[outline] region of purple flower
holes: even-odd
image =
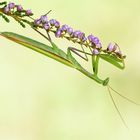
[[[113,52],[114,48],[114,45],[111,43],[110,42],[107,48],[107,51],[112,52]]]
[[[73,29],[70,27],[68,27],[67,32],[70,36],[73,32]]]
[[[97,43],[99,44],[96,44],[96,48],[101,49],[102,47],[101,43]]]
[[[26,10],[25,12],[27,16],[33,15],[32,11],[29,9],[30,10]]]
[[[34,19],[34,24],[36,25],[40,25],[41,24],[41,20],[40,19],[36,19],[35,21]]]
[[[99,53],[100,52],[96,49],[93,49],[92,54],[94,55],[98,55]]]
[[[57,29],[58,28],[60,27],[60,24],[57,20],[54,25]]]
[[[116,44],[114,45],[111,43],[110,42],[107,48],[107,51],[112,52],[113,52],[117,49],[117,45]]]
[[[78,38],[78,35],[82,34],[80,33],[82,32],[78,30],[73,32],[73,37]]]
[[[113,52],[116,51],[116,50],[118,47],[117,43],[116,45],[115,43],[113,50]]]
[[[4,13],[8,14],[6,13],[10,12],[10,10],[8,6],[7,6],[5,7],[4,8]]]
[[[15,3],[12,3],[12,2],[8,4],[9,9],[13,9],[15,7]]]
[[[54,19],[52,19],[48,22],[52,25],[50,26],[56,26],[54,27],[58,28],[60,27],[60,23]]]
[[[87,37],[85,37],[81,40],[84,42],[88,41],[87,40]]]
[[[40,20],[43,22],[41,23],[45,23],[49,20],[48,19],[47,15],[42,15],[40,18]]]
[[[99,44],[99,40],[98,37],[94,37],[92,40],[92,43],[96,44],[95,45]]]
[[[49,30],[49,28],[50,28],[48,23],[44,24],[43,26],[45,30]]]
[[[55,37],[59,38],[61,36],[62,30],[60,29],[58,29],[55,34]]]
[[[49,23],[53,26],[55,25],[56,21],[55,19],[51,19],[50,21],[49,19]]]
[[[61,29],[63,30],[61,31],[67,31],[68,27],[69,29],[68,25],[64,24],[66,25],[62,25]]]
[[[91,43],[94,39],[94,36],[93,35],[89,35],[88,38],[88,39]]]
[[[20,5],[17,5],[16,7],[18,12],[21,12],[23,9],[24,8]]]
[[[86,36],[85,35],[84,33],[80,33],[78,36],[79,39],[82,40],[84,40],[82,39]]]
[[[90,35],[89,34],[88,39],[91,43],[96,45],[99,44],[99,40],[98,37],[94,37],[93,35]]]

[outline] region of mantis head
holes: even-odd
[[[104,60],[108,62],[121,69],[124,69],[125,67],[124,58],[125,60],[126,56],[122,54],[122,53],[119,46],[117,46],[119,45],[115,43],[114,45],[111,43],[110,43],[107,48],[106,50],[103,50],[104,54],[100,54],[100,57]]]

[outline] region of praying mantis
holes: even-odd
[[[112,95],[111,90],[113,91],[120,96],[128,101],[137,105],[139,105],[125,96],[124,96],[112,88],[109,84],[109,78],[107,77],[106,79],[102,79],[98,77],[99,69],[99,62],[101,59],[106,61],[118,68],[122,70],[125,68],[125,63],[124,61],[125,57],[121,52],[120,47],[116,44],[118,43],[114,43],[114,45],[110,44],[108,45],[107,49],[103,49],[101,44],[98,38],[93,36],[94,35],[89,35],[87,38],[84,33],[80,31],[79,30],[75,31],[70,27],[66,25],[64,25],[60,27],[60,23],[56,20],[52,19],[48,21],[48,17],[47,16],[50,12],[50,10],[47,14],[43,15],[38,19],[35,19],[31,16],[33,15],[31,11],[29,10],[24,10],[22,6],[20,5],[16,5],[13,3],[6,4],[8,3],[4,2],[0,4],[0,5],[4,5],[4,7],[0,8],[0,14],[8,23],[9,21],[7,17],[8,16],[9,16],[13,18],[24,27],[25,27],[24,23],[30,25],[32,29],[38,33],[48,41],[49,41],[50,45],[50,46],[39,42],[30,38],[10,32],[1,32],[0,35],[1,36],[13,41],[24,46],[34,50],[45,55],[58,61],[72,68],[74,68],[81,72],[88,77],[92,79],[99,84],[107,87],[109,94],[118,113],[125,126],[127,127],[127,125],[122,116],[116,104]],[[56,34],[54,35],[58,38],[64,38],[80,45],[81,49],[80,49],[73,47],[68,47],[67,49],[67,53],[64,52],[64,51],[57,47],[57,46],[52,40],[51,35],[50,37],[50,32]],[[91,58],[92,62],[91,61],[92,68],[92,73],[87,71],[86,69],[82,67],[80,63],[76,60],[72,54],[73,53],[78,56],[82,59],[88,62]],[[31,22],[23,18],[27,17],[32,20]],[[40,31],[40,29],[46,30],[45,34]],[[86,47],[90,51],[84,51]]]

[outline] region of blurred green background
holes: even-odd
[[[140,108],[128,102],[114,94],[115,101],[130,129],[130,132],[125,128],[116,111],[108,94],[107,88],[100,85],[75,70],[65,66],[53,60],[35,52],[29,49],[16,44],[0,37],[0,139],[3,140],[94,140],[140,140]],[[55,0],[51,1],[41,0],[31,1],[14,0],[14,2],[21,4],[26,8],[31,8],[37,17],[52,9],[53,11],[49,16],[57,19],[63,24],[67,24],[76,29],[80,29],[87,34],[91,34],[92,33],[100,38],[104,47],[106,47],[111,40],[118,43],[122,50],[127,55],[126,64],[126,69],[122,71],[103,61],[100,64],[100,76],[103,78],[110,77],[110,85],[120,92],[124,95],[140,103],[140,29],[140,0],[91,0],[73,0],[69,1],[63,0]],[[0,21],[0,31],[10,31],[31,37],[44,42],[45,40],[29,28],[23,29],[16,23],[12,19],[10,24],[5,23],[1,18]],[[59,46],[65,50],[69,44],[65,40],[58,39],[56,41]],[[87,67],[91,64],[82,63]],[[79,61],[83,62],[80,58]]]

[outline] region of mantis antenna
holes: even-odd
[[[107,86],[108,91],[111,99],[117,112],[121,119],[126,128],[128,128],[128,127],[123,117],[122,116],[122,115],[119,110],[115,102],[110,90],[109,86]]]

